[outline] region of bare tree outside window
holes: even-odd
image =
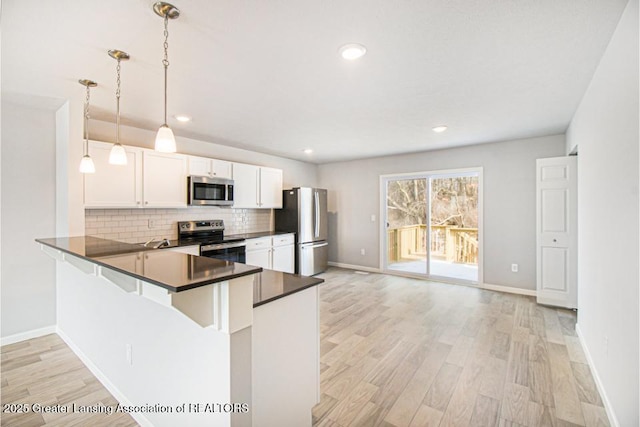
[[[479,183],[478,176],[457,176],[391,180],[387,182],[388,261],[398,269],[409,268],[401,266],[422,260],[426,261],[428,257],[431,261],[431,274],[437,274],[434,262],[473,265],[477,265],[478,247],[478,199]],[[429,212],[430,224],[426,223]]]

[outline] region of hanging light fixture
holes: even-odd
[[[120,77],[121,63],[122,60],[127,60],[131,57],[126,53],[119,50],[109,50],[108,52],[109,56],[117,60],[116,74],[117,74],[116,105],[116,141],[110,152],[109,161],[110,164],[119,165],[127,165],[127,155],[125,149],[120,143],[119,136],[120,138],[120,93],[121,81]]]
[[[84,144],[84,154],[81,160],[79,167],[79,171],[82,173],[95,173],[95,166],[93,161],[88,152],[89,134],[88,124],[89,116],[90,91],[90,87],[96,87],[97,83],[93,81],[85,79],[80,79],[79,83],[86,87],[86,95],[84,107],[84,135],[85,139]]]
[[[178,18],[181,12],[174,6],[168,3],[162,2],[156,2],[153,7],[155,13],[164,19],[164,56],[162,61],[164,68],[164,122],[158,131],[155,142],[155,150],[161,152],[176,152],[176,143],[174,135],[167,123],[167,73],[169,64],[168,57],[168,20]]]

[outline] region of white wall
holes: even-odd
[[[578,325],[596,374],[620,426],[639,426],[638,364],[639,360],[639,291],[639,198],[638,194],[639,174],[639,83],[638,0],[631,0],[624,13],[587,91],[572,121],[567,134],[570,146],[578,146],[578,182],[579,264]]]
[[[565,147],[565,139],[563,135],[504,142],[499,142],[459,148],[320,165],[319,170],[320,186],[329,189],[329,225],[330,261],[375,268],[379,268],[379,175],[474,167],[483,166],[484,193],[484,283],[534,290],[536,286],[535,269],[535,191],[536,179],[535,160],[539,158],[563,156]],[[511,263],[519,263],[519,273],[511,273]],[[369,220],[372,214],[376,215],[376,223]],[[365,248],[366,256],[360,255],[360,248]]]
[[[178,152],[182,153],[214,158],[225,160],[283,169],[283,183],[285,188],[304,186],[317,186],[317,166],[313,164],[255,152],[204,141],[176,136]],[[153,148],[156,132],[133,127],[121,126],[120,143],[147,148]],[[110,142],[115,141],[115,124],[96,120],[92,120],[90,126],[90,137],[94,140]]]
[[[55,110],[10,102],[3,96],[2,107],[2,176],[1,239],[2,253],[1,288],[2,293],[1,308],[1,335],[3,339],[9,336],[54,325],[56,320],[55,295],[55,262],[48,257],[43,255],[34,241],[36,237],[50,237],[55,235],[55,195],[56,186],[55,163]]]

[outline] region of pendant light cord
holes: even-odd
[[[116,101],[117,99],[116,108],[116,144],[119,144],[120,130],[120,97],[121,89],[120,91],[121,81],[120,75],[121,67],[121,60],[117,58],[117,65],[116,69],[117,73],[117,78]]]
[[[90,93],[90,89],[88,84],[87,83],[86,90],[86,96],[84,112],[84,117],[85,139],[85,146],[84,155],[87,156],[88,154],[88,148],[89,128],[88,130],[89,124],[89,111]]]
[[[168,39],[169,35],[168,28],[168,19],[169,21],[168,14],[164,16],[164,38],[165,36],[164,45],[164,57],[162,62],[164,67],[164,126],[168,126],[167,121],[168,123],[167,116],[167,75],[169,63],[168,58]]]

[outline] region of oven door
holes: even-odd
[[[244,240],[240,242],[205,245],[201,246],[201,256],[222,259],[224,260],[242,263],[246,263],[246,244]]]
[[[189,205],[206,205],[229,206],[233,205],[233,181],[228,179],[213,178],[198,176],[189,176],[188,181]]]

